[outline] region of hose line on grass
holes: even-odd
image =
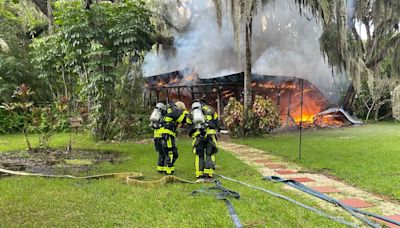
[[[32,173],[23,172],[17,171],[13,171],[0,168],[0,173],[11,175],[22,176],[32,176],[50,178],[64,178],[80,180],[85,179],[92,179],[111,178],[120,179],[125,181],[125,183],[145,187],[158,187],[166,185],[168,183],[182,183],[195,184],[195,182],[190,181],[182,179],[178,177],[170,175],[171,176],[165,176],[158,180],[147,181],[143,180],[143,174],[138,172],[111,173],[80,177],[69,175],[51,175]]]
[[[224,176],[225,175],[216,174],[216,176],[220,177],[220,178],[234,182],[245,186],[249,188],[261,191],[273,196],[277,197],[295,204],[301,207],[316,213],[324,217],[336,222],[346,225],[350,227],[359,227],[355,224],[347,221],[342,218],[333,216],[313,207],[306,205],[293,199],[275,192],[256,186],[228,177]]]
[[[216,185],[211,187],[199,189],[192,192],[192,195],[196,195],[200,193],[206,194],[210,195],[210,194],[215,195],[216,199],[224,201],[228,209],[229,214],[235,227],[238,228],[243,228],[243,226],[232,204],[228,198],[226,197],[231,197],[236,199],[240,199],[240,193],[234,191],[227,188],[223,187],[220,181],[218,180],[213,181]],[[211,191],[217,191],[216,193],[212,194]]]
[[[24,176],[30,176],[50,178],[64,178],[80,180],[87,179],[114,178],[119,179],[123,179],[126,183],[138,186],[147,187],[158,187],[166,185],[168,183],[178,183],[197,184],[191,181],[185,180],[175,176],[165,176],[159,180],[149,181],[142,181],[143,177],[142,173],[135,172],[117,173],[111,173],[96,175],[80,177],[69,175],[50,175],[13,171],[0,168],[0,173],[9,175]],[[269,194],[274,196],[291,202],[306,209],[314,212],[324,217],[345,225],[352,227],[358,227],[352,223],[348,222],[341,218],[335,217],[315,208],[301,203],[295,200],[285,196],[260,187],[254,186],[238,180],[221,175],[215,174],[223,179],[238,183],[253,189],[262,191]],[[239,218],[234,210],[232,205],[227,198],[220,198],[225,202],[227,206],[233,222],[234,222],[235,226],[240,227],[239,224],[241,225]],[[217,186],[214,188],[222,189],[226,192],[230,192],[232,196],[235,196],[234,191],[225,188],[221,186],[220,182],[216,181]]]
[[[371,221],[367,218],[360,215],[358,214],[361,214],[372,217],[391,223],[395,225],[400,226],[400,222],[394,220],[387,217],[382,216],[372,213],[364,211],[354,207],[348,206],[333,198],[312,189],[304,185],[297,181],[293,180],[287,180],[283,178],[275,176],[267,176],[269,177],[264,177],[264,180],[268,180],[276,182],[281,182],[287,184],[287,185],[302,191],[306,193],[314,196],[328,202],[339,206],[354,216],[367,224],[372,227],[381,227],[381,226]]]
[[[112,178],[121,179],[125,180],[125,183],[143,187],[159,187],[164,186],[168,183],[177,183],[196,184],[196,182],[189,181],[172,175],[166,176],[158,180],[148,181],[143,181],[143,174],[136,172],[112,173],[103,174],[88,176],[79,177],[70,175],[50,175],[34,173],[30,173],[17,171],[8,170],[0,168],[0,174],[3,174],[19,176],[28,176],[50,178],[63,178],[79,180],[84,180],[106,178]],[[227,197],[232,197],[236,199],[240,199],[240,194],[232,190],[223,187],[221,183],[217,180],[215,180],[216,186],[211,187],[197,190],[192,192],[192,196],[199,193],[207,193],[211,190],[215,190],[220,191],[215,194],[216,198],[225,202],[232,221],[236,228],[242,228],[243,226],[240,221],[239,217],[235,211],[234,207]]]

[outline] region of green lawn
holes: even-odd
[[[190,196],[191,191],[199,188],[204,185],[171,184],[166,187],[153,189],[131,186],[112,179],[86,180],[50,179],[33,177],[9,177],[0,179],[0,227],[143,227],[233,227],[224,203],[216,200],[211,196]],[[339,225],[321,217],[313,213],[284,201],[227,181],[223,181],[223,185],[241,193],[242,199],[232,201],[242,222],[248,225],[275,227],[338,227]],[[88,135],[83,134],[78,137],[76,147],[90,149],[101,149],[117,151],[126,155],[129,159],[122,164],[110,165],[103,165],[97,168],[93,173],[136,171],[141,172],[150,180],[160,177],[155,171],[156,154],[153,149],[153,145],[133,144],[134,143],[97,144],[90,140]],[[217,162],[220,167],[218,171],[222,174],[243,180],[293,197],[309,205],[315,205],[307,200],[303,199],[291,192],[282,191],[281,185],[260,181],[261,177],[254,168],[248,166],[235,158],[231,154],[221,151],[217,158]],[[194,158],[190,149],[190,141],[186,139],[178,142],[180,157],[176,163],[177,176],[188,179],[194,179]],[[0,151],[23,149],[24,145],[21,135],[0,136]],[[53,142],[53,146],[65,146],[68,139],[68,134],[59,134]]]
[[[400,201],[400,124],[390,123],[386,122],[355,127],[345,127],[337,129],[322,129],[318,130],[312,129],[306,130],[303,135],[302,160],[298,161],[298,154],[299,136],[298,132],[283,133],[267,135],[263,137],[243,140],[236,140],[236,142],[254,147],[281,156],[286,160],[295,162],[315,171],[322,171],[335,176],[339,177],[347,182],[360,187],[369,191],[389,196],[395,200]]]

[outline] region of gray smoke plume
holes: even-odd
[[[143,69],[146,76],[155,75],[188,68],[192,69],[202,78],[222,76],[231,73],[241,72],[241,68],[238,64],[238,57],[234,47],[234,38],[233,29],[230,21],[228,21],[228,17],[224,17],[223,22],[223,27],[219,29],[216,22],[216,13],[214,5],[212,1],[204,0],[199,1],[193,0],[190,3],[191,15],[190,25],[184,33],[175,33],[174,47],[176,48],[176,52],[173,58],[167,53],[158,53],[153,52],[146,55]],[[179,11],[175,11],[174,13],[179,13]]]
[[[301,16],[296,5],[292,4],[290,0],[281,0],[267,5],[259,10],[253,21],[253,73],[265,75],[288,76],[293,76],[306,79],[318,87],[325,96],[329,98],[331,103],[336,103],[346,88],[348,81],[344,75],[333,75],[334,70],[325,62],[320,50],[319,39],[321,32],[321,26],[317,24],[311,13],[304,11],[306,15]],[[202,78],[213,78],[243,71],[244,67],[244,56],[237,53],[244,53],[243,46],[244,37],[242,33],[238,52],[236,45],[233,29],[229,14],[229,9],[224,11],[222,27],[218,28],[216,21],[216,11],[212,0],[189,0],[192,19],[188,28],[184,33],[175,34],[175,42],[176,54],[172,57],[166,53],[157,54],[153,52],[146,55],[143,69],[145,76],[150,76],[188,68],[193,69]]]

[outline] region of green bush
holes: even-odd
[[[274,129],[280,126],[280,120],[279,116],[278,111],[274,103],[268,98],[264,98],[257,95],[255,98],[251,111],[250,109],[247,114],[247,122],[245,123],[244,114],[245,116],[243,105],[239,102],[233,97],[230,98],[228,104],[224,109],[224,113],[223,120],[225,126],[228,130],[231,136],[236,137],[242,135],[248,136],[251,135],[256,135],[269,132]]]
[[[141,113],[137,114],[133,114],[128,117],[122,118],[115,125],[114,132],[113,130],[114,139],[117,140],[140,139],[148,137],[151,137],[153,130],[150,126],[149,114],[147,113]]]
[[[24,121],[23,116],[17,113],[11,113],[5,110],[0,108],[0,134],[6,134],[13,133],[22,132]]]
[[[224,125],[228,130],[231,136],[240,136],[243,129],[244,120],[243,109],[243,105],[233,97],[230,97],[227,106],[225,106],[224,110],[223,121]]]
[[[256,95],[252,108],[250,117],[248,123],[246,123],[246,129],[252,134],[257,134],[266,133],[280,126],[280,122],[279,113],[277,108],[271,99],[267,98],[264,98],[260,96]]]
[[[50,140],[53,135],[60,130],[68,127],[67,122],[67,117],[69,98],[65,96],[59,97],[61,98],[52,104],[54,105],[47,105],[44,107],[37,107],[32,100],[32,96],[35,94],[27,84],[21,84],[14,92],[12,97],[15,102],[9,103],[3,103],[0,108],[8,113],[7,118],[2,118],[5,124],[0,125],[4,133],[11,133],[17,126],[24,134],[28,149],[32,150],[31,144],[29,139],[28,134],[33,132],[38,135],[39,145],[42,148],[48,148]]]
[[[43,148],[47,148],[53,135],[58,132],[63,132],[69,129],[68,114],[68,105],[69,99],[65,97],[61,97],[58,101],[51,105],[44,107],[32,107],[30,116],[29,120],[33,123],[30,124],[30,132],[34,132],[38,135],[39,139],[39,146]]]

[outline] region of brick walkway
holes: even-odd
[[[354,207],[362,208],[365,210],[392,218],[400,221],[400,204],[390,202],[382,198],[339,181],[333,179],[321,174],[308,173],[304,171],[304,169],[298,165],[282,161],[280,157],[272,155],[264,151],[238,144],[223,141],[218,143],[222,149],[231,153],[248,164],[257,167],[258,171],[264,176],[279,176],[288,179],[297,180],[305,185],[330,196],[339,200],[344,203]],[[288,186],[284,186],[283,188],[298,192],[308,198],[316,201],[321,207],[332,210],[338,210],[338,207]],[[391,225],[390,227],[400,227]]]

